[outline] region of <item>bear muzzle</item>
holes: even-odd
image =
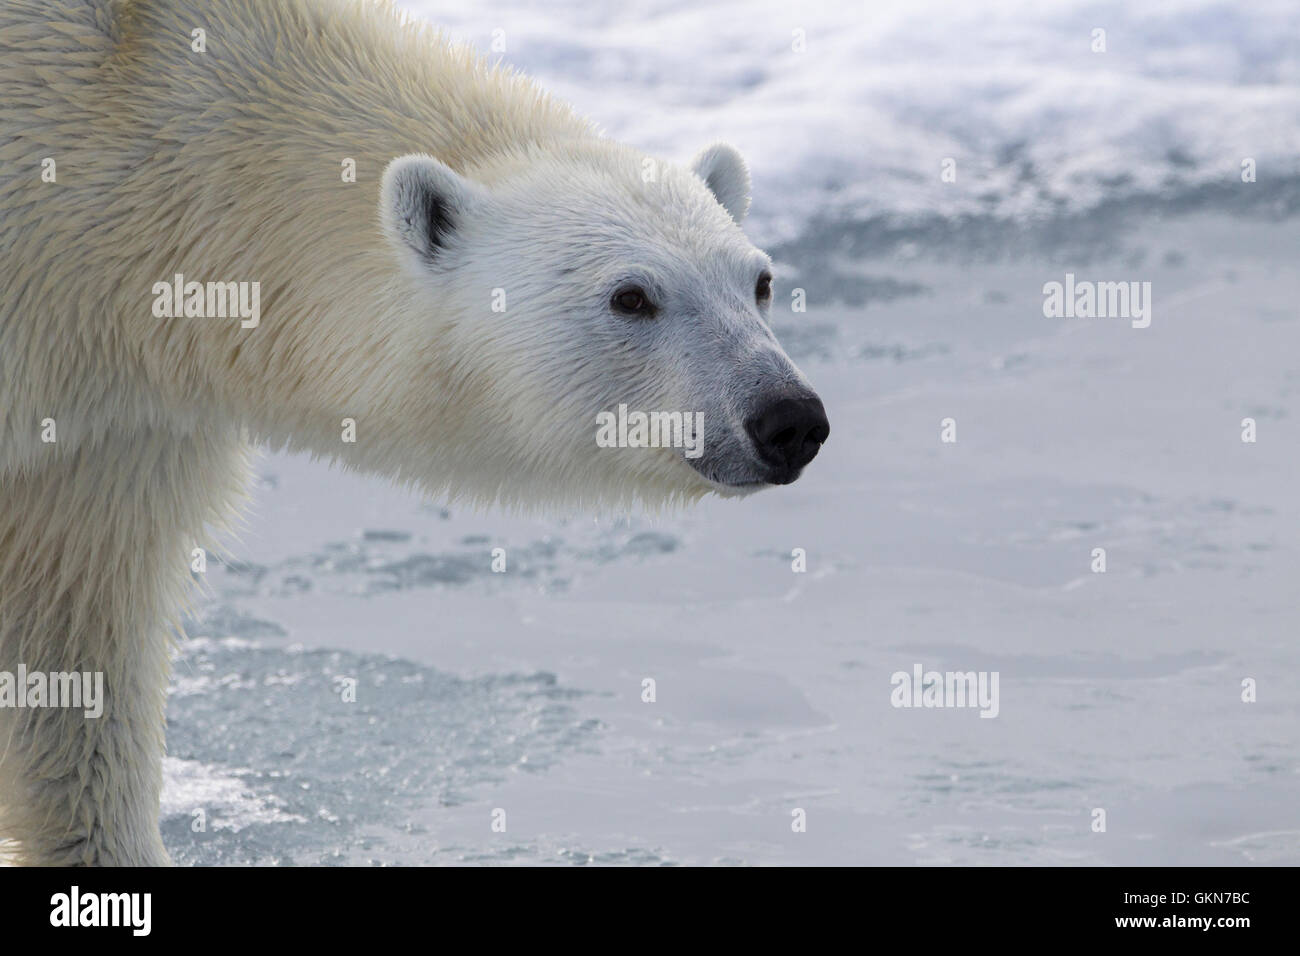
[[[808,393],[794,397],[783,397],[767,401],[745,423],[745,428],[761,461],[770,469],[764,480],[771,484],[784,485],[796,480],[805,466],[814,459],[829,435],[829,424],[822,401],[814,394]]]

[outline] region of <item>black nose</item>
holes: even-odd
[[[801,398],[783,398],[768,404],[746,422],[746,428],[760,456],[767,462],[790,473],[789,481],[794,479],[795,473],[813,459],[829,435],[829,425],[822,402],[815,395]]]

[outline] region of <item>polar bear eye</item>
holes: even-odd
[[[756,299],[760,304],[770,300],[772,293],[772,277],[770,273],[763,273],[759,278],[757,282],[755,291]]]
[[[622,287],[611,299],[611,307],[615,312],[626,316],[647,317],[652,316],[656,311],[645,292],[640,287],[634,286]]]

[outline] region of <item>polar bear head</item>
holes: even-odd
[[[428,154],[403,155],[387,166],[380,190],[380,221],[393,253],[401,260],[412,321],[423,324],[440,357],[430,390],[438,395],[448,486],[487,498],[517,501],[689,501],[711,491],[730,496],[795,481],[830,432],[823,404],[775,339],[770,323],[773,295],[772,263],[739,228],[749,206],[750,177],[738,151],[722,143],[703,150],[688,167],[664,163],[605,139],[530,148],[459,173]]]

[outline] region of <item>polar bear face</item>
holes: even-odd
[[[710,146],[687,168],[664,164],[604,139],[530,150],[463,175],[424,154],[401,157],[388,165],[380,194],[381,223],[410,285],[411,322],[426,322],[456,381],[429,382],[430,389],[465,388],[468,403],[455,416],[472,427],[473,437],[452,443],[478,486],[488,481],[497,499],[689,501],[711,491],[730,497],[795,480],[829,435],[822,403],[771,333],[772,263],[739,228],[749,204],[749,176],[741,156],[729,145]]]

